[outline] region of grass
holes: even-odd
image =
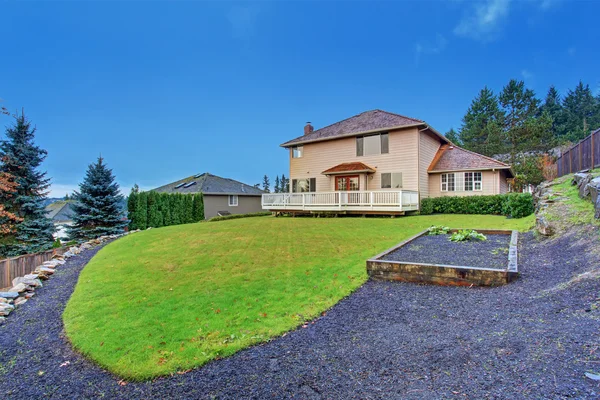
[[[551,187],[553,192],[549,199],[558,200],[565,207],[552,207],[549,209],[548,218],[551,221],[560,222],[568,224],[581,225],[587,224],[600,225],[600,222],[594,218],[594,206],[589,198],[585,199],[580,198],[577,186],[570,184],[574,174],[570,174],[557,179],[556,184]],[[600,176],[600,171],[594,170],[592,173],[594,177]]]
[[[432,225],[459,227],[529,230],[533,223],[533,216],[517,220],[496,216],[450,215],[433,215],[398,218],[246,218],[207,224],[201,223],[154,229],[128,236],[108,245],[96,255],[81,273],[76,289],[63,315],[66,333],[76,348],[110,371],[130,380],[142,380],[192,368],[282,334],[321,314],[366,281],[365,260]]]

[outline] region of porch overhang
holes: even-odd
[[[375,169],[361,162],[351,162],[349,163],[345,163],[339,164],[322,172],[322,174],[327,176],[332,175],[342,175],[364,173],[369,174],[376,173]]]

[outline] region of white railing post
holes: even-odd
[[[375,207],[374,206],[374,192],[370,192],[369,196],[370,200],[369,200],[371,208]]]
[[[343,192],[339,192],[338,200],[338,204],[340,211],[342,208],[342,198]]]
[[[303,192],[302,197],[302,210],[305,210],[305,195]]]
[[[403,194],[401,190],[399,193],[399,205],[401,211],[403,207],[402,200]]]

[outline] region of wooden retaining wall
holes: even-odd
[[[558,177],[565,175],[587,169],[590,169],[600,167],[600,129],[594,132],[567,151],[562,154],[557,161]]]
[[[4,259],[0,260],[0,289],[7,289],[12,287],[12,281],[14,278],[23,276],[32,272],[45,261],[50,261],[55,254],[62,254],[68,250],[67,248],[60,248],[33,254],[28,254],[12,258]]]

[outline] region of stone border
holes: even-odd
[[[373,257],[366,261],[367,272],[370,278],[378,280],[385,280],[424,283],[453,286],[500,286],[514,281],[518,276],[518,231],[502,230],[476,230],[484,234],[511,234],[509,251],[506,269],[498,269],[464,266],[397,261],[381,260],[384,256],[410,243],[421,236],[428,234],[428,230],[426,230]],[[450,229],[451,234],[461,229]]]
[[[48,280],[54,273],[56,268],[66,263],[66,259],[76,256],[83,251],[93,247],[139,231],[125,232],[121,234],[104,236],[84,242],[78,246],[71,247],[61,255],[57,254],[53,255],[52,259],[48,261],[44,261],[41,265],[37,266],[33,272],[22,277],[17,277],[12,280],[13,287],[4,292],[0,292],[0,323],[2,323],[10,313],[14,311],[16,307],[26,303],[29,299],[35,295],[35,290],[43,286],[42,281]]]

